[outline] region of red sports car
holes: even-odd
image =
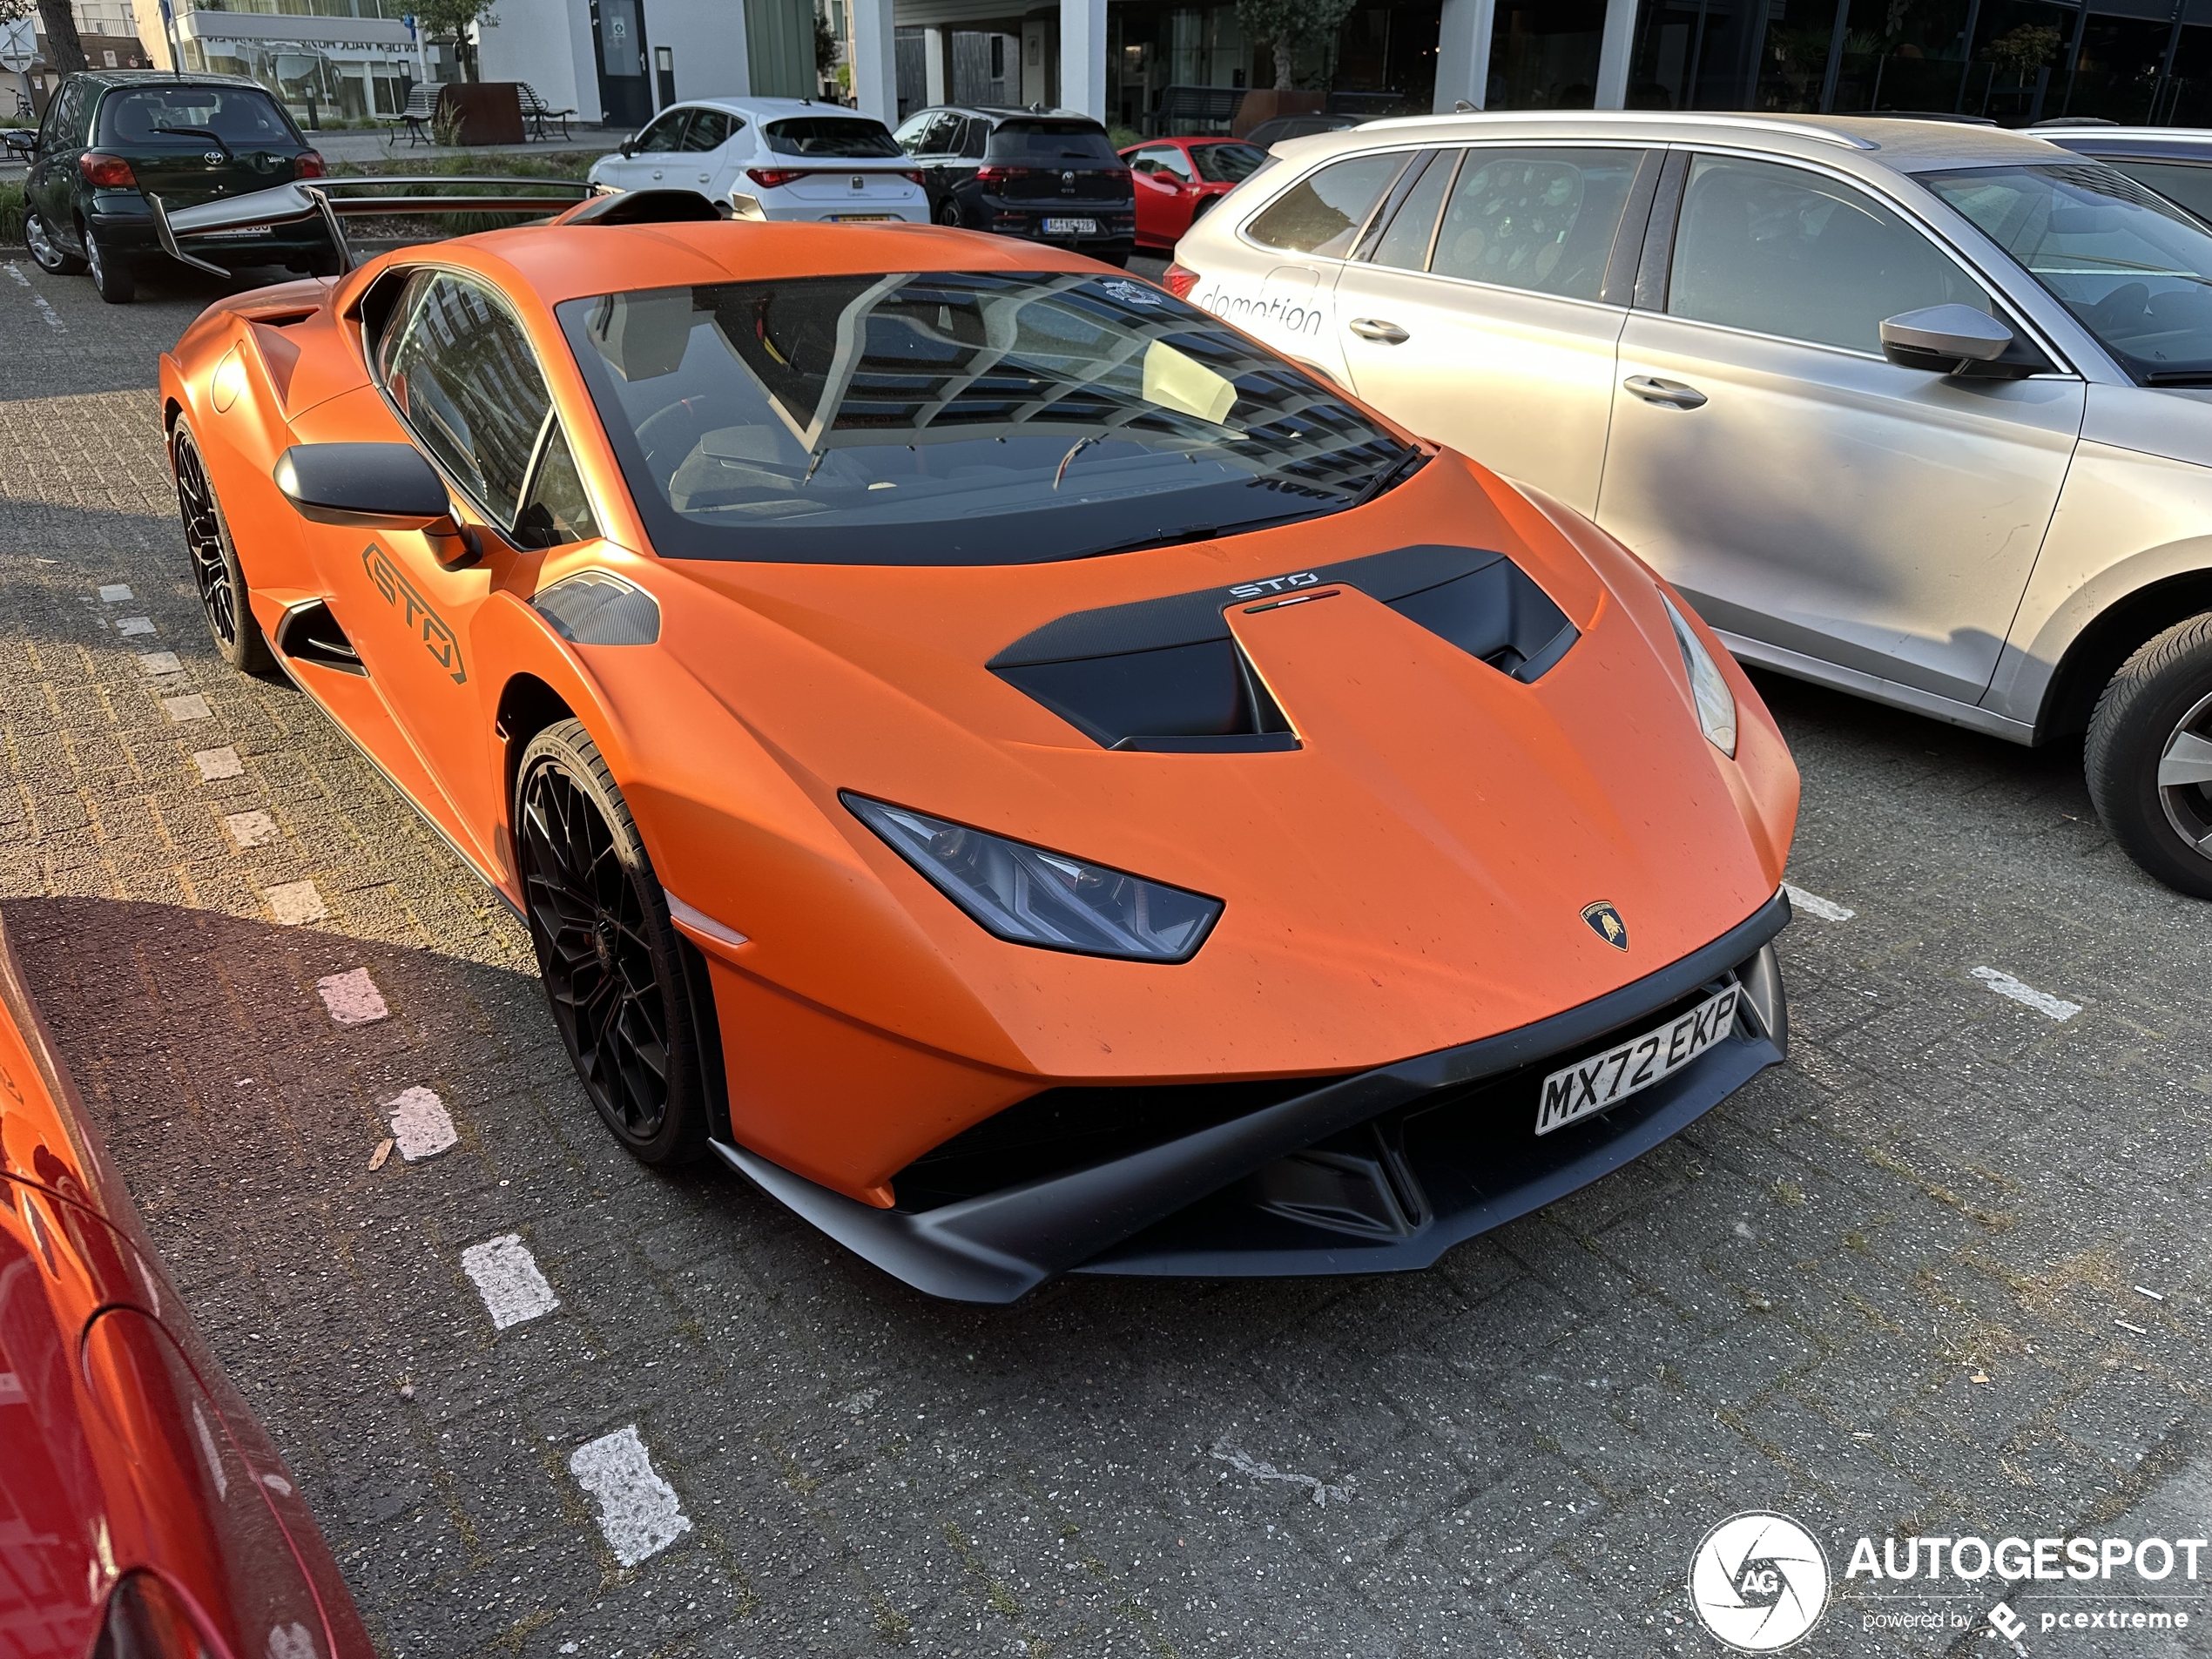
[[[273,1445],[225,1381],[159,1265],[29,1001],[11,947],[0,930],[0,1656],[23,1659],[369,1659],[374,1652],[329,1553]]]
[[[1194,222],[1267,159],[1264,149],[1232,138],[1197,137],[1157,139],[1119,152],[1132,171],[1136,206],[1136,242],[1140,248],[1171,249]]]

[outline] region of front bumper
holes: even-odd
[[[971,1302],[1010,1303],[1050,1278],[1069,1272],[1224,1277],[1362,1273],[1425,1268],[1453,1245],[1568,1195],[1671,1137],[1785,1054],[1787,1016],[1772,941],[1791,917],[1780,894],[1743,922],[1692,954],[1603,997],[1510,1032],[1313,1085],[1200,1130],[1080,1167],[1028,1178],[924,1209],[875,1209],[833,1192],[745,1150],[718,1140],[714,1151],[766,1192],[873,1264],[928,1294]],[[1683,1069],[1603,1113],[1538,1139],[1533,1132],[1535,1093],[1544,1075],[1651,1026],[1732,979],[1744,989],[1734,1032]]]

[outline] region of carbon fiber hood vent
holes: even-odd
[[[1239,752],[1298,748],[1288,720],[1238,649],[1224,614],[1239,603],[1263,603],[1334,583],[1356,588],[1469,654],[1524,683],[1533,683],[1561,658],[1580,636],[1570,621],[1538,584],[1502,553],[1426,543],[1258,581],[1071,614],[1030,632],[991,658],[986,667],[1106,747],[1153,752]]]

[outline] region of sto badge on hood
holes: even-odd
[[[1585,907],[1581,913],[1582,918],[1606,942],[1624,952],[1629,948],[1629,936],[1625,923],[1615,906],[1610,901],[1597,901]]]

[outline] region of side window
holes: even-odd
[[[897,129],[894,135],[894,140],[910,155],[921,154],[921,142],[934,118],[927,114],[914,116]]]
[[[1630,150],[1527,148],[1468,151],[1447,202],[1430,267],[1435,273],[1580,300],[1598,300],[1620,223],[1642,154]]]
[[[1813,343],[1879,354],[1879,322],[1900,313],[1951,302],[1992,311],[1991,297],[1922,233],[1866,193],[1811,172],[1773,163],[1700,156],[1692,164],[1681,211],[1670,273],[1667,309],[1669,314]]]
[[[685,152],[706,152],[719,149],[729,138],[732,127],[732,118],[725,112],[713,110],[696,110],[689,125],[684,132],[679,148]]]
[[[1371,257],[1374,264],[1415,271],[1426,271],[1442,205],[1460,161],[1459,152],[1446,151],[1431,155],[1425,170],[1396,210]]]
[[[1292,253],[1339,258],[1350,252],[1366,218],[1406,162],[1405,152],[1351,157],[1328,165],[1296,184],[1258,215],[1245,233],[1259,244]]]
[[[85,81],[73,76],[64,80],[59,91],[49,105],[45,133],[41,147],[48,151],[81,147],[85,124]]]
[[[1188,183],[1192,176],[1188,159],[1180,149],[1170,145],[1150,147],[1139,153],[1141,158],[1152,164],[1152,170]]]
[[[418,442],[504,528],[513,527],[550,403],[534,355],[519,326],[484,288],[442,273],[419,273],[411,279],[378,354],[384,385]]]
[[[563,431],[556,422],[549,422],[543,451],[515,528],[517,541],[525,547],[555,547],[588,539],[599,533]]]
[[[2124,158],[2110,158],[2107,164],[2203,220],[2212,221],[2212,167],[2193,163],[2149,162]]]
[[[922,140],[923,153],[954,155],[960,152],[964,122],[962,118],[951,114],[940,114],[930,123]]]
[[[986,154],[991,130],[988,121],[971,118],[966,122],[958,152],[964,158],[981,159]]]
[[[640,136],[632,153],[655,153],[673,152],[679,149],[683,129],[693,111],[680,109],[666,112],[650,125]]]

